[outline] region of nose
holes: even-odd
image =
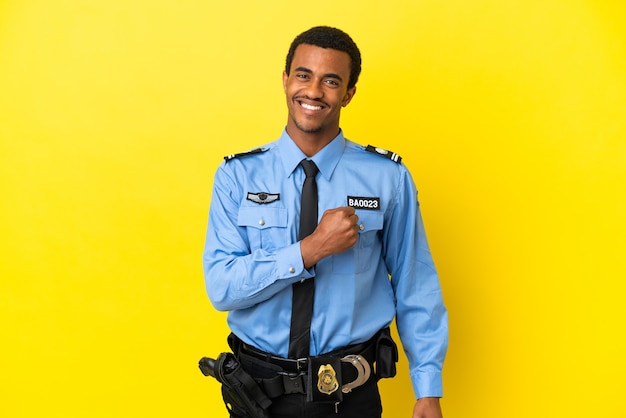
[[[317,99],[321,99],[323,96],[322,80],[313,80],[309,83],[307,83],[307,85],[304,94],[305,92],[306,97],[313,100]]]

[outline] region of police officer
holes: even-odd
[[[378,344],[395,317],[402,345],[408,357],[413,390],[417,400],[412,418],[441,418],[439,400],[442,394],[442,367],[447,345],[447,316],[438,279],[426,239],[414,182],[398,155],[372,146],[364,147],[347,139],[340,127],[340,112],[353,99],[361,66],[361,54],[350,36],[337,29],[323,26],[311,28],[295,38],[288,53],[283,79],[288,112],[287,124],[279,139],[258,149],[226,157],[215,176],[203,262],[207,293],[216,310],[228,311],[228,323],[232,333],[229,341],[238,359],[273,401],[266,412],[268,417],[381,417],[382,409],[377,384],[379,378],[393,375],[393,366],[389,366],[389,341]],[[307,237],[299,237],[302,190],[307,175],[301,160],[312,161],[316,167],[312,176],[317,188],[317,227]],[[308,315],[310,324],[304,336],[305,353],[294,351],[294,318]],[[312,299],[312,311],[307,314],[302,301],[294,299],[298,285],[311,284],[306,292]],[[266,104],[252,96],[243,103],[251,111]],[[245,417],[243,411],[231,411],[231,417]]]

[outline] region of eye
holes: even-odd
[[[295,77],[300,79],[302,80],[305,80],[309,78],[309,75],[306,73],[297,73],[296,72]]]
[[[332,87],[336,87],[340,86],[340,84],[336,79],[330,78],[325,80],[325,83],[331,86]]]

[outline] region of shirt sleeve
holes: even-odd
[[[401,342],[408,359],[411,378],[416,398],[442,396],[442,369],[448,342],[448,333],[447,312],[443,301],[438,277],[427,241],[414,183],[408,171],[401,165],[402,175],[395,199],[389,210],[384,238],[385,248],[385,258],[391,277],[391,282],[396,296],[396,320]]]
[[[285,288],[300,280],[310,278],[314,275],[304,268],[299,242],[293,243],[271,252],[261,249],[251,251],[245,227],[238,224],[238,216],[241,199],[239,188],[233,178],[222,165],[216,172],[210,209],[203,259],[206,290],[210,300],[216,309],[224,311],[248,308],[268,299]]]

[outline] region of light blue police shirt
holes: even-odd
[[[442,395],[441,371],[447,347],[447,312],[443,302],[438,277],[427,242],[414,183],[405,166],[346,139],[341,131],[333,141],[311,158],[320,169],[317,177],[320,219],[325,210],[343,206],[354,206],[359,219],[359,239],[353,248],[322,260],[315,267],[315,294],[311,333],[310,355],[318,355],[370,339],[376,332],[390,324],[395,316],[402,345],[407,355],[414,391],[417,398]],[[292,284],[314,276],[312,269],[305,270],[297,237],[300,197],[304,174],[299,162],[306,157],[284,130],[282,136],[258,151],[226,160],[216,171],[203,259],[206,288],[209,298],[216,309],[228,312],[228,322],[232,331],[245,342],[264,351],[286,358],[288,351],[292,302]]]

